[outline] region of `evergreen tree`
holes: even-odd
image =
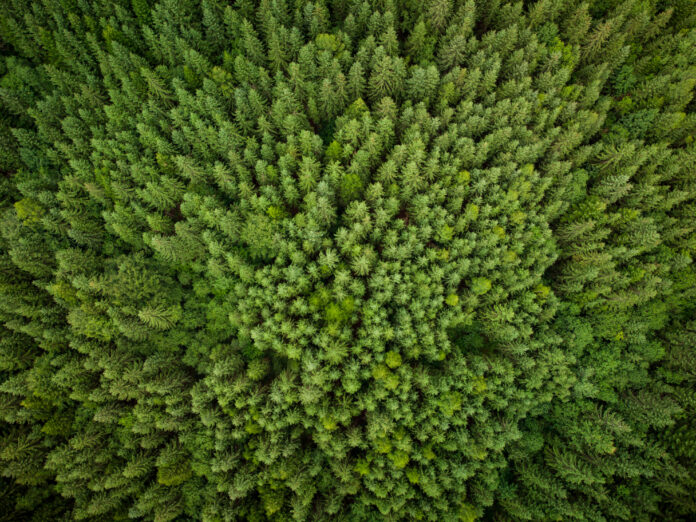
[[[694,356],[696,136],[696,5],[687,1],[472,0],[307,2],[291,0],[82,2],[6,0],[0,12],[0,509],[7,520],[507,520],[687,520],[696,514]]]

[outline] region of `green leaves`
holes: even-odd
[[[28,198],[25,198],[14,203],[14,207],[18,217],[22,222],[25,225],[29,226],[38,223],[45,211],[37,202]]]
[[[388,367],[392,369],[398,368],[401,365],[402,361],[401,355],[397,352],[391,351],[386,354],[385,358],[385,362]]]
[[[492,288],[492,284],[490,280],[486,278],[477,278],[473,279],[470,287],[472,292],[476,295],[482,295],[488,292]]]
[[[167,486],[175,486],[184,483],[191,477],[192,473],[191,467],[186,453],[180,449],[175,447],[168,447],[161,452],[157,459],[157,483]]]
[[[138,312],[138,316],[144,323],[153,328],[159,330],[167,330],[173,327],[181,318],[182,314],[182,310],[180,306],[168,307],[161,305],[159,306],[149,306],[145,307]]]

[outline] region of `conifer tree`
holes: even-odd
[[[686,1],[472,0],[307,2],[294,0],[81,2],[8,0],[0,6],[0,439],[0,509],[11,520],[613,520],[688,519],[696,514],[694,503],[694,266],[696,6]]]

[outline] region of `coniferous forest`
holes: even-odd
[[[696,1],[684,0],[1,0],[0,16],[0,521],[124,520],[175,521],[684,521],[696,518],[696,57]]]

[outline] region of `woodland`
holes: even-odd
[[[696,1],[685,0],[0,0],[0,521],[438,521],[695,521],[696,517]]]

